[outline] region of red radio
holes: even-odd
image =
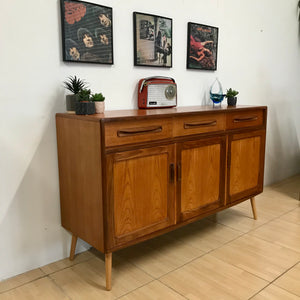
[[[174,79],[171,78],[158,76],[159,77],[151,77],[145,78],[140,80],[138,86],[138,108],[156,108],[173,107],[177,105],[177,86]]]

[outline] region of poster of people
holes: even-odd
[[[188,34],[187,57],[187,68],[190,69],[217,70],[217,55],[218,33],[218,28],[210,26],[192,23],[190,21],[188,24]]]
[[[113,64],[113,49],[112,26],[112,8],[81,1],[71,1],[61,0],[62,33],[63,57],[63,61],[82,62],[109,64]]]
[[[172,67],[172,19],[158,16],[134,12],[133,16],[134,20],[134,65],[140,66]]]

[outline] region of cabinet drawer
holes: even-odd
[[[239,112],[229,113],[227,116],[227,129],[233,129],[256,126],[261,126],[263,123],[263,110],[252,110],[254,111],[249,111]]]
[[[196,115],[176,118],[174,126],[174,132],[175,136],[198,134],[216,131],[220,131],[225,130],[225,114],[206,114],[204,115]]]
[[[121,121],[113,122],[105,124],[105,145],[106,147],[136,143],[144,142],[163,139],[171,138],[173,129],[172,126],[172,118],[165,118],[167,119],[147,120]]]

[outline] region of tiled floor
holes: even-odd
[[[104,289],[105,281],[104,255],[92,249],[76,256],[73,262],[65,259],[4,281],[0,283],[0,300],[25,299],[89,299],[120,299],[125,300],[138,299],[215,299],[251,299],[256,300],[275,299],[300,299],[300,203],[299,199],[300,185],[300,174],[270,187],[266,187],[263,194],[256,197],[258,220],[253,220],[250,201],[243,202],[239,205],[165,235],[117,252],[113,254],[112,291],[108,292]]]

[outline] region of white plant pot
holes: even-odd
[[[105,107],[105,102],[103,101],[95,101],[95,106],[96,112],[97,114],[102,113],[104,113]]]

